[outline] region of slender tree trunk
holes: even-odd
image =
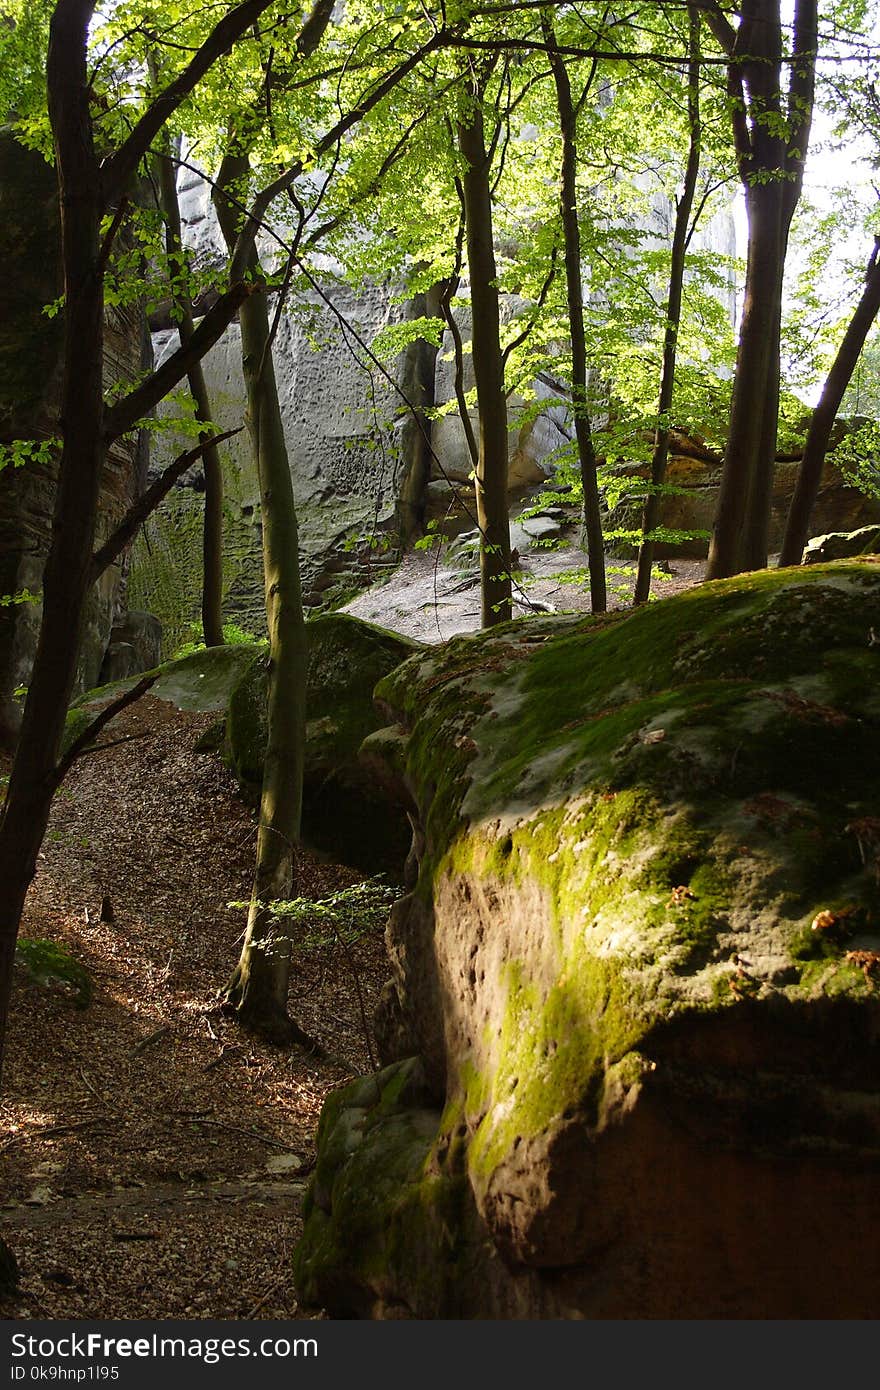
[[[809,535],[809,522],[821,482],[823,467],[832,429],[842,400],[851,379],[868,334],[880,311],[880,238],[875,238],[875,247],[868,265],[864,289],[825,381],[820,398],[813,412],[788,517],[779,562],[780,566],[799,564]]]
[[[633,603],[639,605],[649,598],[654,552],[653,533],[659,522],[661,499],[660,489],[666,478],[670,428],[669,414],[672,404],[675,380],[678,336],[680,326],[685,263],[689,234],[689,222],[696,189],[701,157],[700,80],[700,14],[696,6],[690,6],[688,106],[690,141],[682,193],[677,204],[671,251],[670,274],[658,410],[658,422],[652,455],[650,488],[645,501],[642,520],[642,538],[639,551]]]
[[[782,290],[789,229],[800,194],[813,109],[818,9],[816,0],[795,0],[792,58],[786,65],[787,87],[783,104],[781,0],[743,0],[740,27],[735,33],[719,9],[706,10],[706,20],[729,52],[728,87],[735,144],[746,200],[749,234],[745,295],[734,381],[731,416],[718,505],[706,576],[715,578],[766,565],[779,401],[779,362]]]
[[[203,454],[204,494],[203,544],[202,623],[205,644],[209,647],[223,645],[222,604],[223,569],[223,474],[218,448],[212,444]],[[176,180],[176,168],[170,156],[162,155],[156,161],[159,182],[161,209],[165,224],[166,246],[170,267],[180,278],[173,295],[181,345],[190,343],[195,328],[190,299],[185,289],[182,235]],[[187,379],[195,404],[196,419],[208,425],[212,419],[211,402],[201,361],[197,361],[189,370]]]
[[[605,612],[607,607],[605,560],[596,460],[589,413],[586,338],[584,319],[580,231],[577,202],[577,152],[576,137],[577,119],[565,60],[558,51],[553,23],[549,14],[543,13],[542,26],[555,85],[562,140],[562,155],[560,179],[560,212],[564,242],[568,312],[572,360],[572,406],[583,494],[584,532],[587,547],[592,612]]]
[[[267,715],[268,735],[259,817],[254,881],[245,937],[239,962],[225,991],[225,999],[242,1022],[283,1044],[293,1041],[312,1043],[290,1018],[287,1011],[291,950],[285,919],[274,916],[272,904],[292,897],[296,849],[300,833],[305,736],[305,700],[307,669],[307,636],[301,596],[298,530],[290,470],[274,372],[267,296],[256,292],[240,309],[243,369],[248,400],[248,420],[260,488],[264,578],[269,639]],[[220,191],[245,185],[249,166],[246,155],[226,156],[218,181]],[[239,218],[228,201],[215,194],[218,215],[228,247],[235,246]],[[257,253],[252,251],[248,269],[255,277],[261,273]]]
[[[420,338],[406,349],[402,365],[400,386],[407,400],[415,410],[408,409],[401,428],[400,445],[405,470],[398,502],[398,524],[401,540],[405,544],[424,534],[425,522],[426,488],[430,478],[431,462],[431,421],[426,412],[434,403],[437,348]],[[427,293],[415,296],[408,307],[407,318],[438,317],[441,287],[437,286]]]
[[[476,474],[477,512],[481,535],[481,577],[482,627],[487,628],[510,619],[512,611],[509,520],[507,487],[508,455],[507,412],[500,335],[500,316],[494,248],[490,180],[490,158],[486,145],[479,83],[471,84],[472,107],[458,126],[459,147],[465,164],[462,179],[465,209],[467,253],[472,313],[472,346],[479,415],[479,456]]]
[[[742,570],[764,569],[768,561],[770,521],[776,462],[781,376],[780,339],[781,335],[783,283],[787,243],[787,227],[780,226],[781,249],[777,269],[777,282],[767,289],[767,299],[774,315],[769,332],[770,342],[768,354],[769,359],[762,405],[761,431],[755,464],[749,481],[740,562]]]
[[[7,1019],[15,945],[27,890],[33,877],[56,785],[56,761],[77,666],[83,609],[90,585],[99,485],[106,452],[102,433],[104,300],[99,231],[102,209],[98,166],[92,142],[85,40],[93,9],[92,0],[59,0],[52,18],[47,69],[50,117],[54,136],[62,215],[62,250],[65,292],[65,362],[61,406],[64,433],[51,546],[44,571],[41,629],[0,831],[0,1067]]]

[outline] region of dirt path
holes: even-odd
[[[290,1280],[290,1254],[299,1231],[300,1198],[313,1158],[317,1116],[326,1093],[369,1065],[353,968],[340,948],[297,949],[292,1007],[300,1023],[333,1053],[333,1061],[275,1051],[243,1033],[216,1009],[216,992],[235,962],[244,915],[225,904],[248,897],[255,823],[218,756],[193,750],[212,717],[187,714],[148,696],[113,724],[114,748],[82,759],[58,796],[27,909],[22,936],[57,941],[88,967],[94,986],[91,1004],[80,1010],[63,987],[45,988],[17,972],[4,1101],[0,1108],[0,1227],[21,1265],[21,1296],[0,1301],[0,1315],[7,1318],[164,1317],[265,1318],[301,1317]],[[386,974],[381,934],[372,934],[352,948],[360,984],[370,1011]],[[360,877],[354,871],[304,858],[301,891],[318,897]],[[100,921],[103,900],[109,899],[114,921]]]

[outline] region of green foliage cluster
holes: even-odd
[[[49,464],[56,455],[61,441],[55,438],[46,438],[42,439],[15,439],[5,443],[0,443],[0,471],[10,467],[16,469],[31,464]]]
[[[290,926],[296,948],[309,951],[324,950],[336,944],[350,946],[366,934],[383,930],[390,910],[401,894],[401,889],[387,883],[381,876],[375,876],[339,890],[325,898],[316,900],[305,897],[298,897],[288,901],[276,900],[267,905],[276,921]],[[249,902],[236,901],[226,904],[231,909],[247,910],[250,906]]]
[[[224,644],[228,646],[243,645],[259,645],[262,639],[250,632],[244,629],[234,621],[228,621],[223,624],[223,632]],[[192,623],[189,630],[190,635],[170,656],[169,660],[175,660],[205,649],[205,643],[201,634],[201,626],[197,623]]]
[[[839,468],[845,479],[869,497],[880,499],[880,422],[873,420],[865,420],[854,429],[845,433],[831,455],[832,460]]]

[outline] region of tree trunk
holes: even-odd
[[[778,279],[772,290],[768,285],[767,296],[773,311],[773,321],[770,328],[769,360],[762,405],[761,430],[757,454],[749,483],[739,566],[746,571],[766,568],[768,560],[770,520],[776,461],[781,377],[780,343],[782,316],[783,281],[787,242],[787,228],[782,227],[780,235],[782,244],[778,267]]]
[[[458,125],[459,148],[465,164],[462,177],[466,222],[466,235],[472,318],[472,349],[479,415],[479,455],[476,477],[477,514],[480,532],[482,627],[487,628],[508,620],[512,612],[509,519],[507,489],[508,453],[507,414],[500,335],[500,316],[493,234],[490,180],[490,158],[486,147],[479,85],[471,85],[472,107]]]
[[[837,413],[856,366],[868,334],[880,311],[880,238],[875,238],[875,247],[869,262],[864,289],[825,381],[820,398],[813,412],[800,465],[794,494],[788,516],[779,562],[780,566],[799,564],[809,536],[809,521],[820,486],[824,462]]]
[[[437,347],[419,338],[406,349],[400,375],[400,387],[409,405],[401,426],[400,449],[405,469],[398,504],[398,528],[402,543],[407,544],[425,533],[426,490],[431,470],[431,422],[425,411],[434,405]],[[425,294],[417,294],[407,308],[407,318],[438,317],[441,289],[439,285]]]
[[[677,204],[671,251],[670,274],[658,410],[658,421],[652,457],[650,490],[646,498],[642,518],[642,538],[639,551],[633,604],[644,604],[649,599],[654,551],[653,533],[658,524],[661,500],[660,488],[665,481],[670,437],[669,413],[673,399],[686,253],[689,236],[689,222],[695,194],[701,155],[700,84],[700,14],[696,7],[690,6],[688,107],[690,136],[688,156],[682,192]]]
[[[749,224],[749,241],[745,293],[733,388],[731,415],[718,503],[706,577],[719,578],[739,573],[745,566],[745,535],[749,497],[757,471],[767,463],[758,464],[771,432],[765,420],[765,409],[774,409],[770,469],[775,459],[775,412],[779,389],[772,390],[772,378],[778,370],[778,330],[784,249],[781,240],[779,184],[763,184],[747,190],[746,200]]]
[[[56,785],[56,761],[77,666],[83,609],[90,582],[99,486],[106,452],[103,437],[103,348],[104,304],[99,229],[102,212],[99,172],[92,141],[85,40],[94,5],[88,0],[59,0],[51,23],[47,71],[50,112],[60,190],[65,298],[65,361],[61,405],[64,439],[60,463],[52,541],[44,572],[41,628],[0,830],[0,1069],[2,1062],[15,944],[27,890],[33,877]]]
[[[594,613],[605,612],[607,607],[605,559],[595,452],[588,406],[586,336],[584,323],[580,231],[577,203],[577,177],[576,114],[565,60],[558,52],[552,20],[548,14],[542,14],[542,27],[555,85],[562,140],[562,157],[560,177],[560,212],[564,243],[568,313],[572,360],[572,404],[583,496],[584,527],[590,579],[591,608]]]
[[[813,107],[817,37],[817,0],[795,0],[792,53],[783,110],[781,0],[743,0],[740,28],[734,33],[719,11],[706,11],[707,20],[729,51],[728,87],[739,170],[745,193],[749,230],[745,294],[734,381],[732,409],[719,498],[706,576],[717,578],[766,565],[778,415],[780,334],[783,278],[790,224],[800,196]]]
[[[205,480],[203,534],[202,622],[205,645],[209,647],[223,645],[222,604],[223,562],[223,479],[219,450],[212,444],[203,454],[203,471]],[[181,226],[174,163],[170,157],[163,155],[157,158],[161,208],[166,230],[166,247],[171,271],[180,275],[179,286],[173,295],[181,345],[189,344],[195,328],[190,298],[185,289]],[[196,419],[207,424],[212,420],[211,401],[200,360],[189,369],[187,379],[195,404]]]
[[[273,364],[267,296],[256,292],[240,308],[243,370],[248,400],[248,422],[260,487],[264,576],[269,646],[267,713],[268,737],[262,787],[252,896],[241,957],[223,996],[241,1022],[280,1043],[312,1042],[291,1020],[287,1011],[291,949],[284,918],[274,916],[272,904],[292,897],[296,848],[300,833],[305,736],[305,701],[307,670],[307,632],[302,607],[297,516]],[[218,191],[245,184],[249,166],[245,154],[225,157],[217,186]],[[224,237],[230,250],[235,243],[239,218],[222,193],[214,197]],[[255,278],[261,273],[257,253],[252,250],[248,269]]]

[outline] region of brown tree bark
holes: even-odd
[[[729,53],[728,87],[739,170],[745,193],[749,232],[745,294],[733,390],[733,401],[718,504],[706,575],[712,579],[765,565],[776,445],[779,392],[779,346],[783,281],[789,229],[800,195],[812,114],[817,41],[817,0],[796,0],[793,34],[793,53],[783,105],[783,50],[780,0],[744,0],[739,30],[734,31],[717,6],[706,9],[707,22]]]
[[[589,412],[587,359],[583,301],[580,230],[577,201],[577,117],[565,59],[559,53],[552,19],[548,13],[542,13],[541,21],[556,92],[562,142],[559,203],[564,243],[569,328],[572,362],[572,407],[583,495],[584,533],[587,548],[592,612],[606,612],[607,598],[604,544],[597,474],[597,465]]]
[[[837,413],[851,379],[868,334],[880,310],[880,239],[875,237],[875,246],[869,261],[863,291],[822,389],[821,395],[812,415],[792,501],[789,512],[779,562],[780,566],[799,564],[809,536],[809,521],[820,486],[824,462]]]
[[[431,420],[426,412],[434,405],[437,347],[419,338],[406,349],[400,371],[400,388],[409,407],[400,429],[400,449],[405,468],[397,508],[398,528],[401,540],[406,545],[425,533],[426,490],[431,470]],[[438,317],[442,290],[437,286],[424,294],[419,294],[409,303],[406,314],[407,318]]]
[[[60,464],[52,542],[44,571],[41,629],[0,830],[0,1067],[2,1059],[16,939],[26,894],[33,876],[55,788],[53,776],[76,670],[83,605],[90,581],[99,485],[105,453],[103,434],[103,349],[104,301],[99,228],[103,210],[98,163],[93,145],[86,63],[86,37],[94,0],[59,0],[51,22],[47,71],[49,100],[60,192],[65,300],[65,360],[61,404],[64,438]]]
[[[639,551],[633,602],[637,605],[647,602],[650,592],[654,550],[653,533],[658,525],[661,501],[660,488],[665,481],[670,439],[669,411],[672,405],[676,368],[678,335],[680,326],[685,262],[690,230],[689,225],[700,167],[702,135],[700,108],[700,12],[696,6],[689,6],[689,52],[688,85],[689,149],[681,195],[677,202],[671,252],[670,273],[658,409],[658,422],[652,455],[650,490],[646,497],[642,519],[642,538]]]
[[[469,108],[458,123],[458,142],[464,165],[462,179],[466,224],[466,241],[472,315],[472,347],[479,416],[479,454],[475,482],[480,538],[482,627],[487,628],[510,619],[512,611],[509,519],[507,489],[508,455],[507,414],[500,332],[500,315],[494,247],[490,179],[490,156],[486,145],[482,107],[482,82],[472,74],[468,86]]]

